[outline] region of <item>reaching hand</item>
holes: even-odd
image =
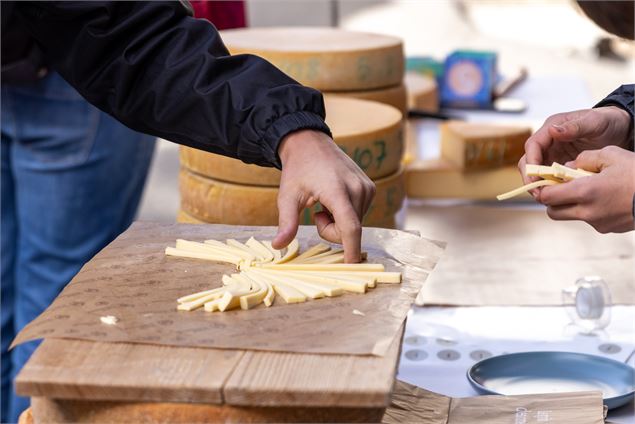
[[[282,174],[278,199],[279,221],[278,233],[272,243],[274,248],[282,248],[292,241],[298,231],[299,217],[302,210],[319,203],[326,209],[314,215],[315,224],[321,237],[329,241],[343,244],[346,262],[359,262],[361,250],[361,222],[375,194],[375,185],[353,161],[323,132],[303,130],[287,135],[280,145],[278,152],[282,163]]]
[[[635,153],[615,146],[609,146],[599,150],[590,150],[580,153],[575,161],[570,162],[565,165],[574,168],[581,168],[599,174],[573,180],[559,185],[544,187],[539,195],[539,201],[548,206],[547,213],[553,220],[582,220],[588,223],[601,233],[614,232],[625,232],[635,229],[633,214],[633,197],[635,193]]]
[[[631,120],[630,115],[622,109],[611,106],[552,115],[547,119],[542,127],[528,139],[525,145],[525,154],[519,162],[519,168],[525,184],[532,182],[537,178],[525,176],[525,163],[550,165],[554,162],[563,163],[574,160],[582,152],[588,150],[597,150],[610,145],[627,148],[629,144],[628,136],[630,132]],[[541,189],[536,189],[531,192],[537,199]]]

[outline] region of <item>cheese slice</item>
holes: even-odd
[[[239,261],[243,259],[242,257],[234,254],[230,252],[225,249],[218,248],[214,246],[203,243],[189,241],[181,239],[176,239],[176,249],[196,252],[207,253],[224,256],[233,261]]]
[[[274,258],[274,263],[275,263],[281,260],[283,255],[281,250],[275,249],[273,247],[271,241],[262,241],[261,243],[273,254]]]
[[[560,184],[559,182],[551,180],[540,180],[525,185],[516,189],[510,191],[499,195],[497,197],[498,200],[505,200],[517,196],[535,188],[543,186],[556,185]]]
[[[303,263],[312,262],[318,259],[320,259],[334,255],[345,252],[342,250],[344,249],[336,249],[328,248],[330,249],[322,253],[315,255],[312,256],[308,258],[300,259],[293,261],[293,263]]]
[[[356,272],[355,273],[349,272],[342,272],[337,274],[344,276],[351,276],[357,278],[364,276],[369,277],[373,279],[379,283],[401,283],[401,279],[402,275],[400,272]],[[323,274],[335,274],[330,272],[326,272]]]
[[[280,282],[296,289],[300,292],[307,297],[314,299],[325,297],[326,293],[318,288],[309,284],[305,284],[301,279],[290,277],[288,275],[284,275],[277,272],[271,272],[267,273],[260,270],[254,269],[254,272],[259,273],[265,277],[272,281]]]
[[[242,263],[242,259],[234,259],[230,257],[224,255],[213,253],[209,253],[199,252],[188,250],[178,249],[171,247],[166,247],[165,252],[166,256],[172,256],[186,258],[200,259],[221,262],[225,262],[232,263],[237,266]]]
[[[253,272],[250,268],[244,271],[249,278],[253,280],[258,281],[261,285],[266,287],[267,289],[266,295],[263,299],[263,303],[268,307],[272,306],[275,296],[275,292],[271,283],[260,275]]]
[[[181,297],[176,301],[179,303],[187,303],[193,301],[211,294],[218,293],[219,293],[220,291],[221,295],[225,288],[222,287],[214,289],[199,292]]]
[[[226,243],[231,246],[242,250],[254,256],[260,261],[264,260],[265,258],[261,253],[251,248],[245,244],[234,239],[228,239],[227,238]]]
[[[223,290],[222,292],[217,292],[209,294],[188,302],[184,302],[177,305],[177,309],[180,310],[191,311],[198,308],[202,306],[206,303],[217,299],[222,297],[227,292]]]
[[[240,305],[241,309],[246,310],[250,309],[255,306],[263,302],[264,299],[267,294],[267,290],[268,288],[265,284],[261,284],[258,280],[251,279],[253,286],[257,286],[257,291],[240,297]]]
[[[285,270],[284,271],[290,270],[301,271],[347,271],[351,272],[360,271],[374,272],[373,271],[381,272],[385,271],[384,265],[380,264],[370,264],[366,263],[352,264],[298,264],[288,263],[286,264],[264,264],[260,266],[267,269]]]
[[[231,291],[226,291],[218,302],[218,310],[221,312],[228,310],[234,309],[240,306],[240,296],[232,293]]]
[[[280,264],[288,262],[297,257],[299,252],[299,243],[297,239],[295,239],[287,246],[286,251],[282,258],[278,260],[274,260],[274,264]]]
[[[259,253],[265,262],[270,262],[274,260],[274,256],[272,252],[265,246],[257,240],[252,237],[244,244],[251,249]]]
[[[320,255],[320,254],[331,251],[331,247],[323,243],[318,244],[311,247],[301,254],[295,258],[292,262],[294,263],[298,263],[303,261],[314,256]]]
[[[289,271],[288,274],[300,279],[312,282],[334,286],[350,292],[359,293],[365,293],[367,289],[368,285],[366,281],[362,279],[356,279],[353,277],[344,277],[335,275],[331,276],[323,275],[324,273],[319,272],[297,271]]]
[[[249,263],[256,260],[256,256],[251,253],[244,250],[226,244],[216,240],[205,240],[204,243],[220,249],[220,250],[224,250],[228,253],[232,255],[241,257],[244,260]]]
[[[323,91],[366,90],[397,85],[401,83],[404,71],[404,53],[401,39],[391,36],[325,27],[270,27],[268,28],[253,28],[233,29],[221,31],[221,37],[232,55],[243,54],[252,54],[262,57],[273,64],[292,78],[304,85]]]
[[[524,145],[532,132],[530,127],[522,126],[506,126],[458,121],[446,121],[440,125],[441,139],[441,156],[463,170],[488,169],[517,164],[520,159],[524,154]]]
[[[312,264],[338,264],[344,263],[345,257],[343,252],[329,255],[316,258],[315,257],[306,259],[301,263]]]
[[[283,298],[286,303],[300,303],[306,301],[306,296],[298,290],[281,282],[278,280],[267,275],[262,275],[262,278],[268,281],[274,289],[277,294]]]

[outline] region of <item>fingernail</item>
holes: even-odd
[[[562,126],[555,124],[552,125],[552,126],[556,131],[560,133],[564,133],[565,132],[565,128]]]

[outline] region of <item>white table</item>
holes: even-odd
[[[479,395],[468,383],[466,371],[479,360],[492,355],[526,351],[565,351],[587,353],[604,356],[623,362],[630,356],[629,364],[635,367],[635,355],[631,355],[635,350],[635,306],[613,306],[611,324],[597,336],[580,335],[575,327],[568,325],[570,321],[564,307],[437,307],[413,308],[409,313],[398,374],[399,379],[426,389],[452,397],[465,397]],[[635,422],[632,403],[609,414],[609,422],[623,424]]]

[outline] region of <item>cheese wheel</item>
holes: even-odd
[[[506,165],[516,165],[524,153],[524,144],[531,135],[531,128],[523,126],[507,126],[457,121],[448,121],[440,125],[441,139],[441,156],[463,169],[470,170],[489,168],[495,168]]]
[[[335,141],[357,164],[373,180],[398,172],[403,151],[403,125],[401,113],[393,107],[381,103],[335,96],[325,96],[326,120],[333,134]],[[246,164],[239,160],[186,147],[180,147],[181,165],[199,174],[223,181],[250,185],[276,187],[280,184],[280,171],[274,168]]]
[[[404,82],[407,90],[407,102],[409,108],[429,112],[437,112],[439,109],[439,100],[437,84],[435,78],[425,75],[412,72],[407,72],[404,78]]]
[[[181,209],[188,215],[183,215],[182,220],[190,216],[199,221],[214,223],[241,225],[278,225],[277,195],[279,191],[277,187],[262,187],[228,183],[200,176],[182,169],[180,175]],[[377,187],[376,195],[363,221],[364,226],[374,226],[385,225],[401,208],[405,197],[404,172],[400,170],[396,173],[375,182]],[[313,212],[321,210],[320,205],[316,205],[312,208],[303,210],[299,219],[301,224],[311,224]]]
[[[253,54],[264,58],[302,84],[324,91],[336,91],[367,90],[398,85],[402,81],[404,70],[404,56],[402,42],[399,38],[390,36],[322,27],[276,27],[274,28],[254,28],[225,30],[221,32],[221,37],[232,55],[243,54]]]
[[[178,223],[197,224],[201,224],[206,223],[192,216],[186,212],[181,209],[177,212],[176,222]]]
[[[408,110],[408,95],[405,84],[401,84],[396,86],[373,90],[355,91],[331,92],[323,93],[329,96],[337,95],[345,97],[374,101],[386,104],[394,107],[401,111],[402,115],[405,116]]]
[[[406,177],[407,195],[411,198],[445,198],[479,200],[495,200],[497,195],[514,189],[523,184],[522,179],[516,166],[510,166],[489,170],[465,172],[449,162],[442,160],[430,160],[413,163],[406,169]],[[530,196],[526,194],[516,198],[520,200],[525,200]]]
[[[205,224],[206,222],[200,220],[192,216],[183,210],[179,210],[177,216],[176,221],[177,223],[196,224]],[[384,220],[372,223],[373,228],[374,227],[392,229],[397,229],[396,217],[397,216],[393,215]]]

